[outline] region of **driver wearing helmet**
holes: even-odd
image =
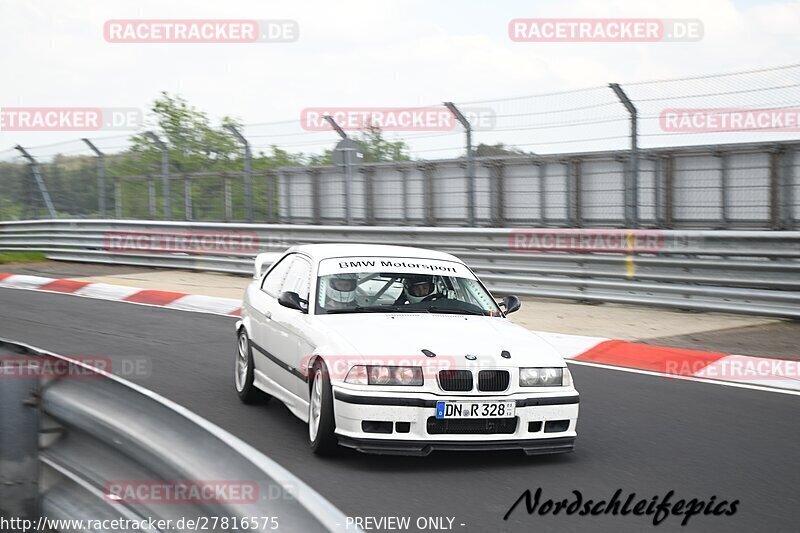
[[[436,295],[435,290],[435,281],[434,276],[424,275],[407,275],[403,281],[403,291],[395,302],[395,305],[401,305],[407,303],[414,304],[433,299]]]
[[[355,305],[356,289],[358,282],[358,278],[357,274],[342,273],[328,277],[326,281],[327,285],[325,289],[326,299],[324,307],[328,309],[339,309],[352,307]]]

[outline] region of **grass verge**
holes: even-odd
[[[23,263],[41,261],[46,260],[45,254],[43,252],[33,251],[0,251],[0,264],[15,263]]]

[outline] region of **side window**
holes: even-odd
[[[262,285],[262,290],[271,296],[276,298],[279,296],[281,288],[285,279],[290,266],[294,259],[294,254],[283,258],[266,276]]]
[[[310,277],[311,265],[307,260],[300,256],[295,256],[290,265],[287,274],[280,290],[282,292],[290,291],[298,294],[303,299],[308,300],[309,296]]]

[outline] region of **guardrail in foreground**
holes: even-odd
[[[0,250],[43,250],[51,259],[215,271],[250,275],[255,252],[282,251],[293,244],[334,242],[409,245],[452,252],[467,262],[494,292],[541,297],[651,305],[675,308],[800,318],[800,231],[706,231],[517,229],[276,225],[100,220],[51,220],[0,223]],[[181,252],[147,249],[126,250],[109,246],[109,234],[123,232],[154,235],[218,232],[245,233],[255,237],[256,247],[246,251],[212,250]],[[603,238],[622,245],[612,250],[581,245],[581,239]],[[559,238],[566,239],[568,246],[558,246]],[[532,246],[530,236],[539,238]]]
[[[41,516],[49,519],[100,520],[172,520],[170,531],[194,530],[187,525],[175,527],[180,519],[216,518],[239,524],[239,531],[271,531],[275,530],[297,532],[343,530],[346,517],[305,483],[255,449],[193,413],[152,392],[85,363],[0,338],[0,512],[0,516],[37,520]],[[218,490],[212,498],[196,497],[197,490],[188,497],[155,497],[151,487],[158,488],[161,483],[192,489]],[[125,494],[144,486],[149,496],[132,502]]]

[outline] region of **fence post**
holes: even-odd
[[[713,154],[719,158],[720,165],[719,169],[720,173],[721,193],[720,197],[722,217],[722,227],[727,229],[731,226],[730,215],[730,190],[729,167],[729,160],[728,155],[724,152],[717,151]]]
[[[633,228],[638,227],[639,222],[638,203],[639,165],[638,140],[638,113],[636,108],[619,84],[613,83],[608,85],[614,92],[629,113],[631,122],[630,127],[630,142],[631,146],[628,179],[625,188],[625,217],[627,226]]]
[[[436,226],[435,206],[433,177],[435,170],[435,165],[432,163],[426,163],[421,166],[423,174],[423,213],[424,225],[429,226]]]
[[[364,192],[365,214],[365,223],[368,225],[375,225],[375,200],[374,181],[375,167],[363,168],[361,171],[364,177]]]
[[[770,160],[769,176],[770,186],[769,192],[770,218],[770,224],[772,229],[781,229],[783,221],[782,216],[781,194],[782,190],[781,169],[781,148],[777,145],[771,149],[769,154]]]
[[[505,166],[501,160],[494,160],[487,163],[490,173],[489,177],[490,185],[489,205],[491,225],[495,227],[503,227],[505,224],[504,199],[505,195],[504,178],[504,172]]]
[[[223,181],[224,210],[224,220],[229,223],[233,217],[232,200],[231,179],[227,172],[224,172],[222,177]]]
[[[546,175],[546,169],[547,163],[543,161],[539,161],[535,162],[538,171],[539,189],[540,223],[542,227],[547,225],[547,198]]]
[[[169,163],[169,152],[165,143],[163,143],[155,133],[149,131],[144,134],[153,141],[153,142],[161,152],[162,156],[161,161],[161,168],[163,204],[163,218],[167,220],[171,219],[171,205],[170,186]]]
[[[148,177],[147,183],[148,187],[148,210],[150,218],[154,219],[156,215],[156,200],[155,183],[152,177]]]
[[[348,148],[345,153],[344,159],[345,163],[345,179],[344,183],[345,187],[345,222],[348,226],[353,224],[352,209],[353,201],[352,200],[354,161],[356,157],[354,148]]]
[[[656,154],[652,158],[654,165],[653,186],[654,190],[653,199],[654,197],[653,216],[654,225],[658,227],[663,224],[664,214],[663,206],[664,200],[664,191],[663,187],[664,179],[664,167],[663,158]]]
[[[252,182],[251,159],[251,149],[248,141],[233,124],[225,124],[224,127],[233,134],[242,145],[244,149],[243,178],[245,201],[245,208],[246,220],[253,223],[253,191]]]
[[[27,150],[20,145],[16,145],[15,149],[21,152],[22,156],[28,161],[35,181],[42,196],[50,217],[54,219],[58,218],[44,181],[41,175],[38,163],[34,157],[27,152]]]
[[[312,197],[312,211],[313,223],[318,225],[321,224],[321,210],[320,187],[319,178],[320,172],[318,168],[309,169],[309,176],[311,181]],[[348,207],[346,202],[345,209]]]
[[[121,182],[120,178],[117,178],[114,185],[115,189],[115,215],[117,219],[122,219],[122,191]]]
[[[352,204],[351,199],[353,175],[353,167],[357,156],[354,142],[350,140],[342,128],[338,125],[333,117],[329,115],[322,117],[326,120],[342,139],[334,150],[334,163],[337,163],[337,153],[341,153],[342,161],[344,168],[344,179],[343,183],[344,197],[345,225],[352,225]]]
[[[795,151],[780,146],[778,156],[778,174],[779,188],[778,197],[779,205],[780,229],[785,230],[790,230],[794,228],[794,197],[792,167],[789,161],[794,157]]]
[[[674,154],[669,153],[665,159],[664,180],[664,228],[669,229],[673,228],[675,215],[674,208],[675,187],[674,176]]]
[[[402,216],[405,226],[409,224],[411,218],[409,212],[410,207],[409,198],[408,170],[407,168],[401,166],[397,166],[397,171],[400,175],[402,190],[402,201],[403,199]]]
[[[573,174],[572,181],[572,191],[573,199],[572,224],[577,228],[583,228],[583,159],[572,159],[572,170]]]
[[[567,171],[566,181],[567,193],[567,226],[576,227],[580,227],[580,205],[581,201],[580,194],[579,172],[578,168],[579,162],[573,158],[566,161]]]
[[[277,188],[276,186],[277,176],[272,172],[267,172],[264,177],[266,188],[266,202],[265,217],[268,222],[273,223],[276,221],[276,192]]]
[[[472,129],[470,123],[453,102],[444,102],[445,107],[450,111],[465,130],[466,140],[466,185],[468,226],[472,227],[476,227],[476,220],[475,175],[473,149],[472,151]]]
[[[285,200],[284,209],[281,209],[280,202],[279,203],[279,210],[278,215],[279,223],[292,223],[292,193],[291,180],[284,171],[280,170],[279,173],[279,185],[278,190],[279,196],[281,188],[285,191],[284,196]]]
[[[794,180],[794,172],[796,168],[797,152],[796,148],[784,151],[782,159],[783,163],[781,167],[782,172],[783,194],[782,192],[783,204],[783,228],[789,230],[796,229],[795,204],[796,194]]]
[[[193,189],[192,185],[191,180],[185,173],[183,177],[184,195],[184,203],[185,221],[193,221]]]
[[[105,169],[105,165],[104,154],[87,138],[83,138],[82,141],[86,143],[90,149],[94,152],[97,157],[97,176],[98,184],[97,188],[98,202],[98,206],[101,218],[106,216],[106,192]]]

